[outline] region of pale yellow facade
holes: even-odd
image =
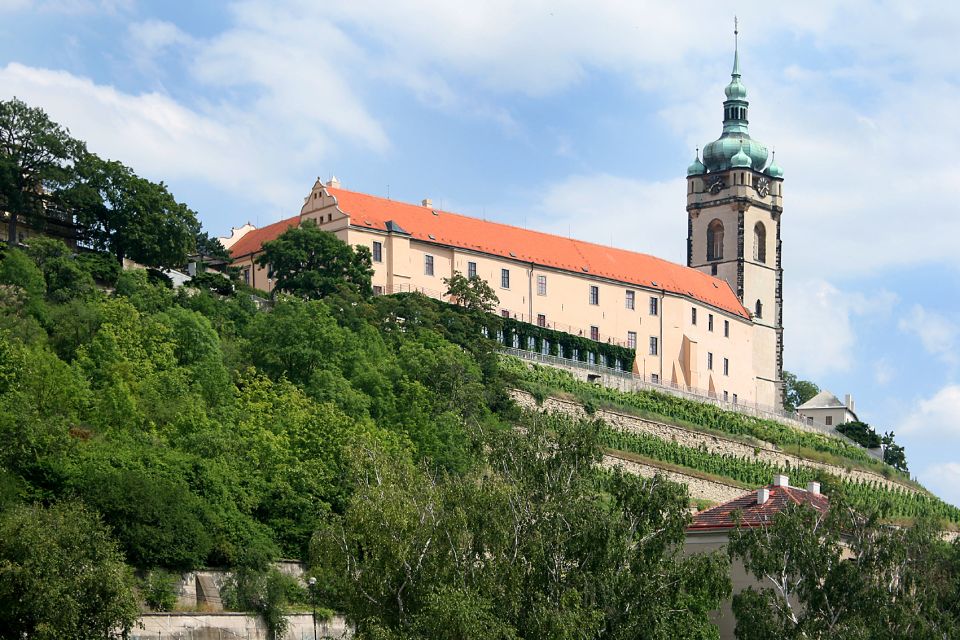
[[[444,279],[458,272],[487,280],[499,298],[498,312],[519,320],[586,337],[636,348],[635,373],[652,382],[688,389],[732,403],[757,404],[774,409],[773,366],[757,367],[757,363],[773,359],[774,342],[766,337],[770,327],[687,296],[598,277],[423,240],[404,233],[368,227],[362,218],[351,219],[350,213],[341,209],[327,185],[318,180],[305,200],[299,220],[311,219],[346,243],[368,247],[374,257],[372,283],[377,294],[418,291],[435,298],[446,299]],[[253,254],[234,262],[243,268],[247,283],[270,292],[273,284],[266,269],[255,265]],[[764,332],[758,345],[757,332]]]

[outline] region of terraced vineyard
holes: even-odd
[[[819,481],[841,488],[851,503],[860,508],[879,506],[885,517],[895,519],[927,516],[960,524],[960,510],[934,497],[897,488],[892,490],[882,487],[876,483],[855,482],[823,477],[822,473],[803,467],[779,467],[763,462],[735,456],[712,453],[704,449],[691,448],[645,434],[631,433],[606,428],[602,433],[602,441],[610,450],[634,453],[650,459],[664,462],[740,482],[752,486],[766,485],[775,474],[788,475],[794,485],[803,486],[810,481]]]
[[[575,397],[589,411],[608,406],[662,419],[666,421],[746,439],[760,440],[787,449],[821,453],[832,458],[835,465],[865,468],[906,484],[909,478],[870,458],[864,450],[841,439],[793,428],[778,422],[723,410],[718,407],[652,391],[627,392],[598,386],[577,380],[565,371],[539,366],[530,366],[514,358],[505,358],[503,366],[513,374],[516,386],[540,398],[561,392]],[[825,492],[841,490],[852,504],[861,508],[878,508],[885,517],[893,520],[924,517],[960,524],[960,510],[922,491],[916,491],[892,484],[835,477],[819,469],[796,465],[781,466],[749,457],[712,452],[703,447],[686,446],[648,434],[608,428],[603,431],[603,443],[612,453],[623,452],[683,469],[750,486],[761,486],[769,483],[774,474],[788,475],[794,485],[803,486],[810,480],[823,481]]]

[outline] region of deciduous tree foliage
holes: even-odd
[[[69,131],[51,120],[42,109],[30,106],[15,97],[10,100],[0,101],[0,209],[12,212],[7,224],[7,237],[9,246],[16,246],[18,239],[17,222],[22,215],[33,226],[42,226],[41,214],[46,205],[59,205],[61,191],[71,178],[71,165],[84,153],[84,145],[70,136]]]
[[[600,456],[596,424],[528,414],[518,429],[489,433],[486,463],[468,475],[436,475],[417,465],[407,456],[383,452],[375,443],[361,442],[349,452],[349,475],[356,487],[344,515],[331,517],[312,544],[314,569],[330,589],[326,596],[346,611],[364,638],[707,638],[717,633],[706,616],[730,590],[726,560],[720,555],[680,556],[688,502],[685,489],[660,478],[647,480],[615,473],[605,477],[595,469]]]
[[[58,640],[65,638],[80,640],[99,640],[125,637],[140,612],[133,588],[133,578],[107,528],[92,511],[77,503],[64,503],[49,507],[15,507],[0,516],[0,639]]]
[[[783,379],[785,387],[784,392],[784,409],[789,412],[793,412],[798,407],[812,398],[820,392],[820,388],[813,382],[798,379],[796,375],[788,371],[783,371]]]
[[[485,312],[492,312],[499,301],[492,287],[484,280],[476,276],[468,278],[458,271],[450,278],[443,278],[444,283],[447,287],[446,294],[458,305],[470,310]]]
[[[355,292],[365,297],[372,295],[371,279],[373,274],[371,254],[369,248],[361,246],[351,248],[331,233],[320,229],[313,220],[306,220],[300,226],[289,229],[276,239],[263,245],[264,254],[258,259],[258,264],[269,268],[270,276],[275,279],[275,288],[304,299],[316,299],[328,296],[342,289]]]
[[[744,640],[775,638],[862,638],[878,639],[923,638],[953,638],[960,634],[960,607],[957,599],[960,587],[960,545],[941,542],[937,528],[927,520],[907,528],[881,525],[875,515],[864,516],[846,507],[841,495],[834,494],[832,507],[826,516],[803,505],[782,511],[767,526],[739,529],[731,536],[730,557],[741,559],[749,573],[762,582],[759,588],[751,587],[734,597],[733,607],[737,620],[736,636]]]
[[[74,170],[74,181],[68,193],[68,202],[75,211],[81,235],[99,249],[111,253],[120,264],[126,256],[146,266],[163,267],[178,267],[184,264],[189,253],[194,252],[199,226],[195,212],[176,200],[163,183],[154,183],[138,176],[128,167],[119,162],[100,159],[96,155],[87,153],[80,158]]]

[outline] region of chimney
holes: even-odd
[[[757,490],[757,504],[760,505],[765,504],[769,499],[769,489],[765,487]]]
[[[772,484],[775,486],[784,487],[789,486],[789,477],[785,475],[778,474],[774,475]]]
[[[422,200],[422,206],[428,208],[432,208],[432,201],[430,198],[426,198]]]
[[[807,493],[814,495],[820,495],[820,491],[821,487],[820,483],[815,481],[811,481],[807,483]]]
[[[327,186],[335,188],[340,188],[341,184],[340,180],[333,174],[328,181]]]
[[[845,394],[845,405],[851,412],[855,411],[854,404],[854,400],[851,394]]]

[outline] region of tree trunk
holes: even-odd
[[[8,246],[14,249],[17,245],[17,214],[13,211],[9,212],[10,218],[7,226]]]

